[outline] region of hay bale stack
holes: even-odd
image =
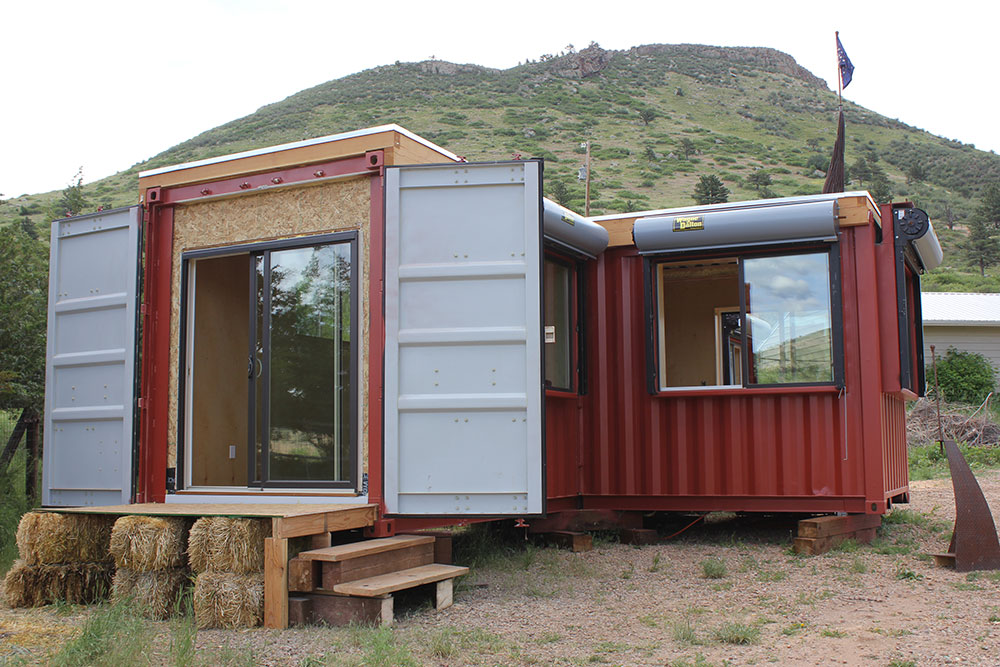
[[[128,568],[120,568],[114,573],[113,586],[113,600],[118,601],[129,601],[134,605],[148,618],[160,620],[167,619],[180,609],[181,600],[185,591],[190,585],[190,574],[186,568],[172,568],[146,572],[138,572]]]
[[[264,578],[262,574],[239,574],[222,572],[206,571],[198,575],[195,583],[193,604],[197,626],[201,629],[212,628],[234,628],[255,627],[262,622],[264,607]]]
[[[262,572],[264,564],[264,539],[270,536],[270,520],[224,517],[202,517],[195,522],[190,531],[188,542],[188,555],[191,568],[195,573],[212,572],[222,572],[238,574],[249,574]]]
[[[63,564],[31,564],[19,559],[8,572],[4,581],[4,588],[7,601],[11,607],[35,607],[62,601],[77,604],[90,604],[106,597],[111,588],[113,567],[110,563],[87,563],[83,562]]]
[[[110,551],[119,569],[127,569],[137,573],[147,573],[157,571],[164,571],[184,567],[186,563],[188,520],[182,517],[159,517],[130,515],[120,517],[114,524],[110,538]]]
[[[109,515],[42,512],[28,512],[22,517],[15,537],[20,557],[27,565],[107,562],[111,559],[109,548],[111,532],[114,517]]]

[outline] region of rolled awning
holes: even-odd
[[[543,232],[546,240],[580,255],[593,259],[607,248],[609,241],[608,231],[600,225],[548,199],[543,199]]]
[[[813,241],[837,241],[837,200],[823,201],[729,209],[701,209],[654,216],[637,220],[633,227],[633,240],[640,254],[653,254],[759,245]]]
[[[926,212],[918,208],[896,208],[894,212],[896,223],[897,242],[908,243],[916,255],[924,271],[930,271],[939,266],[943,260],[943,252],[929,216]]]

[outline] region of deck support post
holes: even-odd
[[[279,629],[288,628],[288,538],[271,537],[265,538],[264,551],[264,627]]]

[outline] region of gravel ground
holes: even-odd
[[[193,655],[187,663],[177,658],[184,631],[180,623],[144,623],[145,657],[151,664],[396,665],[744,665],[776,663],[786,665],[1000,665],[1000,573],[961,574],[934,566],[930,554],[946,551],[954,510],[950,479],[911,482],[912,503],[885,525],[873,545],[849,545],[833,553],[814,557],[795,556],[789,548],[794,521],[715,515],[669,542],[637,548],[598,538],[593,551],[579,554],[531,547],[497,558],[478,568],[457,587],[455,605],[441,613],[401,601],[393,629],[312,628],[282,631],[198,631]],[[34,610],[0,610],[0,664],[13,659],[35,664],[78,629],[93,610],[47,608]],[[978,475],[1000,525],[1000,470]],[[718,579],[704,576],[714,566]]]

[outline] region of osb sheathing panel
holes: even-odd
[[[363,470],[367,470],[368,359],[367,341],[369,332],[368,275],[370,201],[369,178],[359,178],[306,187],[281,189],[237,197],[179,206],[175,209],[171,297],[171,346],[169,390],[168,466],[176,466],[178,433],[178,389],[181,253],[190,250],[350,230],[361,230],[359,250],[361,281],[359,302],[361,306],[360,338],[361,381],[359,388],[361,411],[359,435]]]

